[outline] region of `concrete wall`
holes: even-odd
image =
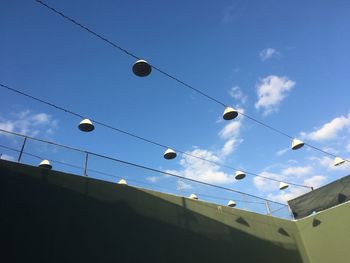
[[[323,242],[313,243],[328,234],[334,223],[344,223],[344,221],[332,221],[336,214],[327,219],[326,213],[320,220],[323,222],[316,227],[310,227],[310,218],[295,222],[208,203],[136,188],[38,168],[0,160],[0,197],[1,211],[0,238],[4,252],[2,256],[10,257],[12,262],[21,262],[31,260],[38,262],[62,262],[67,261],[90,262],[260,262],[283,262],[287,263],[310,262],[331,262],[316,256],[318,250],[322,249]],[[348,237],[343,234],[336,252],[343,251]],[[340,211],[345,214],[350,210],[348,206]],[[330,237],[337,239],[337,232]],[[339,263],[350,261],[331,261]],[[301,236],[299,231],[306,231]],[[345,230],[350,234],[348,226]]]

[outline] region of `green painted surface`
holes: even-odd
[[[289,221],[245,211],[147,190],[106,182],[5,161],[0,161],[1,239],[4,256],[8,256],[12,262],[21,262],[32,260],[39,262],[210,262],[283,262],[289,263],[308,262],[347,262],[348,255],[344,250],[348,241],[349,226],[344,228],[334,225],[346,222],[341,219],[333,221],[341,213],[349,215],[349,206],[345,203],[342,209],[334,208],[329,217],[326,210],[320,219],[322,223],[315,228],[309,218],[299,221]],[[319,254],[342,253],[340,258],[332,261],[323,261],[326,257]],[[326,243],[322,242],[325,236],[334,239]],[[323,250],[324,245],[333,242],[339,245],[334,244]],[[335,227],[337,232],[330,233]]]
[[[345,263],[350,262],[350,251],[349,247],[350,243],[350,202],[348,202],[318,213],[314,215],[297,221],[297,225],[302,238],[302,245],[306,248],[307,258],[309,261],[304,260],[307,262],[326,263],[330,262],[339,263]]]

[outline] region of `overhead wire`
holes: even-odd
[[[186,177],[173,173],[161,170],[143,165],[113,157],[86,150],[79,149],[74,147],[68,146],[50,141],[45,140],[26,135],[15,132],[5,130],[0,128],[0,132],[3,132],[8,134],[12,134],[20,137],[29,139],[35,141],[37,141],[60,147],[68,149],[93,156],[112,161],[131,166],[145,170],[170,176],[188,181],[208,186],[227,191],[263,200],[281,205],[285,205],[284,204],[251,194],[223,186],[217,185],[202,181],[191,178]]]
[[[157,185],[136,180],[128,178],[127,181],[136,183],[142,186],[146,186],[153,187],[164,190],[169,191],[174,189],[170,189],[172,188]],[[51,159],[46,159],[50,161],[50,162],[59,164],[73,168],[84,170],[84,167],[76,165],[62,161],[54,160],[50,158]],[[108,173],[93,169],[89,168],[86,170],[89,172],[95,173],[113,178],[118,179],[124,179],[124,177],[118,176]],[[198,195],[212,199],[217,200],[228,200],[228,198],[217,196],[205,194],[206,193],[197,192]],[[265,204],[264,202],[260,202],[243,200],[239,200],[235,199],[235,202],[247,203],[258,204]],[[25,155],[33,157],[39,160],[43,160],[45,158],[40,157],[40,156],[29,153],[25,151],[22,152]],[[3,148],[12,151],[17,152],[21,152],[21,151],[17,149],[0,144],[0,148]],[[191,192],[178,189],[181,193],[184,193],[191,194]],[[91,177],[90,175],[87,176]]]
[[[113,47],[118,49],[127,55],[138,60],[142,58],[129,51],[113,41],[109,40],[107,37],[103,36],[95,31],[77,21],[69,16],[49,5],[43,1],[39,0],[33,0],[36,2],[47,8],[53,12],[59,15],[72,23],[88,32],[107,43]],[[208,94],[183,81],[177,77],[173,75],[150,63],[149,63],[151,67],[160,73],[173,80],[179,83],[183,86],[188,88],[216,103],[222,106],[227,107],[227,105],[219,100]],[[241,115],[265,127],[286,137],[292,140],[294,137],[290,135],[279,129],[275,128],[270,125],[263,122],[240,111],[236,111]],[[335,157],[335,155],[328,152],[318,147],[312,145],[306,142],[305,145],[315,150],[323,153],[330,156]],[[344,161],[350,162],[348,159]]]
[[[171,148],[180,153],[184,155],[204,161],[210,163],[223,167],[237,171],[239,171],[240,169],[215,161],[204,158],[173,147],[168,146],[164,144],[146,138],[110,125],[92,118],[90,119],[95,123],[112,130],[123,134],[143,141],[163,148]],[[82,114],[74,112],[71,110],[57,105],[42,99],[41,99],[19,90],[8,86],[0,82],[0,87],[4,88],[8,90],[29,98],[49,106],[82,119],[85,118]],[[274,178],[268,177],[255,173],[241,170],[247,174],[250,175],[263,178],[272,181],[279,182],[282,181]],[[308,188],[313,189],[309,186],[308,186],[291,182],[283,181],[286,183],[294,186]]]

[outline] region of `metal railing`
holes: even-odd
[[[3,150],[0,158],[36,166],[44,159],[50,161],[55,170],[82,176],[88,176],[93,178],[116,183],[121,179],[125,179],[130,186],[158,191],[180,196],[188,196],[193,193],[201,200],[224,206],[231,200],[236,203],[236,208],[287,219],[293,218],[287,205],[220,185],[210,183],[170,172],[157,169],[127,161],[90,151],[83,150],[49,141],[13,132],[0,129],[0,148]],[[15,152],[16,156],[12,156]]]

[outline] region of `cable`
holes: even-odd
[[[163,171],[153,168],[139,164],[112,157],[97,153],[68,146],[49,141],[29,136],[14,132],[11,132],[0,128],[0,132],[3,132],[36,141],[43,142],[48,144],[53,145],[72,150],[79,152],[109,160],[138,168],[145,170],[151,171],[156,173],[160,173],[166,175],[193,182],[223,190],[232,192],[255,198],[266,201],[274,203],[281,205],[285,205],[284,204],[257,196],[240,191],[225,187],[213,184],[182,176],[172,173]]]
[[[102,40],[115,48],[116,48],[123,52],[127,55],[138,60],[140,59],[140,57],[125,49],[120,46],[119,45],[96,32],[84,25],[78,22],[74,19],[68,16],[62,12],[50,6],[44,2],[40,0],[34,0],[38,3],[45,7],[81,28]],[[190,89],[222,106],[226,107],[226,104],[200,90],[185,82],[154,65],[150,64],[150,66],[160,73],[173,80]],[[286,137],[290,139],[295,138],[288,134],[267,124],[260,121],[241,112],[236,111],[241,115],[265,127]],[[304,144],[313,149],[328,155],[335,157],[336,156],[319,148],[308,144]],[[349,162],[349,160],[345,160]]]
[[[8,147],[4,145],[0,145],[0,147],[5,149],[17,152],[22,152],[18,150],[10,147]],[[23,154],[34,157],[40,160],[42,160],[42,158],[37,155],[32,154],[24,152],[23,153]]]
[[[38,3],[44,6],[50,10],[83,29],[100,39],[123,52],[128,55],[138,60],[142,59],[131,52],[123,48],[117,44],[98,33],[83,25],[72,18],[52,7],[40,0],[34,0]],[[152,68],[164,75],[189,88],[207,98],[225,107],[226,107],[226,105],[218,100],[209,95],[194,87],[169,74],[161,69],[155,66],[150,64]]]
[[[65,112],[82,119],[84,118],[83,115],[74,112],[70,110],[46,101],[42,99],[33,96],[8,86],[0,83],[0,87],[2,87],[8,90],[29,98],[54,108]],[[120,129],[104,123],[94,119],[90,119],[95,123],[112,130],[126,135],[146,142],[163,148],[173,148],[154,141],[140,136]],[[237,171],[240,170],[236,168],[222,163],[203,158],[178,149],[174,148],[175,151],[183,154],[184,155],[188,156],[204,161],[223,167]],[[277,182],[280,182],[280,180],[264,176],[254,173],[247,171],[243,171],[244,173]],[[311,188],[311,187],[295,183],[285,181],[285,183],[298,187]]]
[[[174,190],[170,188],[144,182],[136,180],[131,179],[127,179],[129,183],[130,182],[134,182],[139,184],[157,188],[169,191],[170,190]],[[50,162],[55,163],[61,164],[66,166],[83,170],[85,168],[80,166],[61,161],[54,160],[52,159],[48,159]],[[100,171],[93,169],[87,169],[88,172],[92,172],[95,173],[114,178],[122,179],[124,177],[118,176],[112,175],[112,174]],[[223,197],[204,194],[205,193],[197,192],[198,195],[212,199],[219,200],[223,200],[227,201],[229,199]],[[235,198],[235,202],[249,203],[256,204],[266,204],[263,202],[250,201],[242,200],[236,200]],[[16,152],[20,152],[20,151],[14,148],[3,145],[0,144],[0,147],[8,150]],[[27,152],[21,152],[25,155],[29,155],[28,156],[34,157],[40,160],[41,160],[45,159],[41,157]],[[191,192],[180,190],[183,194],[184,193],[190,194]]]

